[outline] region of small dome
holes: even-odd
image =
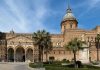
[[[68,7],[67,12],[63,18],[63,21],[68,20],[76,20],[76,19],[72,12],[70,8],[69,9]]]

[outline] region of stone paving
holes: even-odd
[[[0,63],[0,70],[30,70],[27,63]]]

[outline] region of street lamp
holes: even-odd
[[[99,48],[100,42],[100,34],[97,34],[97,37],[95,37],[95,43],[97,50],[97,61],[99,61],[99,50],[100,46]]]
[[[89,60],[91,63],[91,55],[90,57],[91,50],[90,49],[92,45],[91,44],[93,41],[93,37],[89,38],[91,37],[88,37],[88,41],[89,51]]]

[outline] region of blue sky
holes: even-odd
[[[59,33],[61,32],[61,28],[60,25],[63,17],[66,13],[67,5],[67,0],[0,0],[0,31],[4,32],[8,32],[13,29],[15,32],[19,33],[23,32],[21,33],[31,33],[40,29],[45,29],[45,30],[50,32],[53,33]],[[94,26],[100,25],[100,0],[70,0],[70,5],[74,14],[77,19],[79,23],[78,22],[78,27],[82,29],[91,29],[96,27]]]

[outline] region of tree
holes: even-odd
[[[74,62],[76,68],[76,52],[81,49],[83,49],[82,46],[83,42],[80,40],[77,39],[79,38],[75,38],[71,40],[71,42],[70,40],[66,46],[65,44],[65,48],[68,50],[72,51],[74,55]]]
[[[100,44],[100,34],[97,34],[95,41],[96,42],[97,54],[97,61],[99,61],[99,50],[100,46],[99,48]]]
[[[51,49],[52,45],[51,41],[51,37],[48,31],[47,33],[45,30],[40,30],[38,31],[33,33],[33,38],[32,36],[34,45],[37,45],[39,49],[39,62],[42,62],[43,60],[43,53],[45,49],[46,53]]]
[[[53,45],[52,47],[51,36],[48,36],[48,34],[47,34],[48,38],[45,39],[44,50],[44,51],[46,55],[46,63],[48,60],[48,54],[52,49]]]

